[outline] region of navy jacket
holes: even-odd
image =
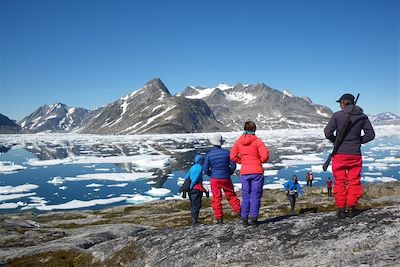
[[[216,178],[223,179],[230,178],[230,175],[233,174],[236,168],[236,163],[230,160],[230,151],[217,146],[215,146],[209,150],[206,155],[203,166],[203,172],[212,178]]]
[[[343,142],[339,148],[336,154],[361,154],[361,144],[364,144],[374,139],[375,137],[375,133],[373,128],[368,118],[360,107],[357,106],[356,105],[350,118],[351,122],[349,126],[348,131]],[[348,105],[343,109],[333,114],[327,125],[324,130],[325,135],[331,142],[335,142],[337,136],[343,129],[348,115],[351,111],[353,105]],[[361,135],[361,130],[364,130],[364,135]]]

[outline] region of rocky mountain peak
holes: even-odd
[[[147,82],[143,88],[143,89],[158,90],[168,95],[169,96],[171,96],[171,94],[167,88],[161,80],[162,79],[156,78],[153,79]]]

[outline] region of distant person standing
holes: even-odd
[[[360,107],[355,106],[354,96],[350,94],[344,94],[336,102],[340,103],[341,110],[333,114],[324,130],[326,138],[334,143],[338,135],[344,131],[344,140],[338,149],[336,154],[332,157],[332,169],[334,177],[334,195],[336,204],[338,208],[338,217],[342,219],[347,216],[352,217],[356,216],[357,211],[355,207],[362,194],[361,174],[362,168],[361,144],[367,143],[375,138],[375,132],[368,118]],[[348,117],[350,119],[350,123],[346,129],[344,129]],[[364,133],[362,136],[362,130]]]
[[[332,197],[332,180],[330,178],[329,176],[326,183],[328,192],[328,197]]]
[[[314,174],[310,171],[309,171],[306,176],[306,178],[307,186],[308,186],[312,187],[312,183],[314,178],[313,175]]]
[[[186,182],[190,181],[189,190],[189,198],[191,202],[191,212],[192,226],[196,226],[200,223],[198,223],[199,212],[201,208],[202,204],[202,197],[205,190],[202,184],[203,180],[202,173],[202,169],[203,157],[200,155],[195,155],[194,163],[186,174],[184,178]]]
[[[303,193],[300,185],[297,180],[297,176],[293,174],[292,179],[284,184],[284,189],[286,190],[286,194],[288,199],[290,203],[291,209],[290,213],[291,215],[295,215],[296,214],[295,209],[296,199],[299,194],[300,194],[301,197],[303,197]]]
[[[260,207],[260,203],[263,192],[264,176],[264,172],[262,164],[268,161],[269,157],[269,151],[265,144],[255,135],[256,125],[253,121],[246,121],[244,127],[244,132],[235,143],[231,150],[230,157],[234,162],[241,164],[242,199],[241,214],[243,225],[247,225],[258,226],[258,218]]]
[[[217,224],[223,224],[222,193],[223,190],[225,196],[236,215],[236,216],[240,218],[240,201],[237,197],[231,180],[231,176],[234,172],[236,168],[236,163],[230,160],[230,151],[221,147],[224,142],[222,138],[221,134],[216,134],[209,140],[213,147],[207,152],[203,166],[203,172],[210,177],[210,183],[212,195],[212,207]]]

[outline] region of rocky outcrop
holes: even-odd
[[[204,207],[201,211],[201,225],[195,228],[188,226],[189,210],[189,201],[161,201],[143,205],[119,207],[99,211],[63,212],[37,215],[28,213],[0,216],[0,263],[12,266],[57,266],[69,264],[75,266],[289,266],[358,266],[362,265],[389,266],[397,264],[400,259],[398,252],[400,241],[398,234],[400,225],[400,183],[388,183],[365,186],[365,195],[360,204],[361,212],[356,217],[339,220],[335,215],[332,198],[328,198],[322,188],[305,188],[306,197],[299,202],[298,216],[287,216],[287,202],[281,190],[266,190],[263,200],[259,227],[244,227],[230,216],[230,209],[224,209],[226,224],[216,225],[212,223],[212,213],[209,200],[205,198]]]

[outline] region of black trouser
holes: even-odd
[[[296,195],[288,195],[288,199],[290,203],[291,208],[291,212],[294,212],[295,208],[296,199]]]
[[[200,191],[195,189],[189,192],[189,197],[191,201],[191,213],[192,223],[197,223],[198,218],[200,209],[202,205],[202,194],[204,194]]]
[[[328,189],[328,196],[331,197],[332,195],[332,188],[328,188],[330,187],[326,188]]]

